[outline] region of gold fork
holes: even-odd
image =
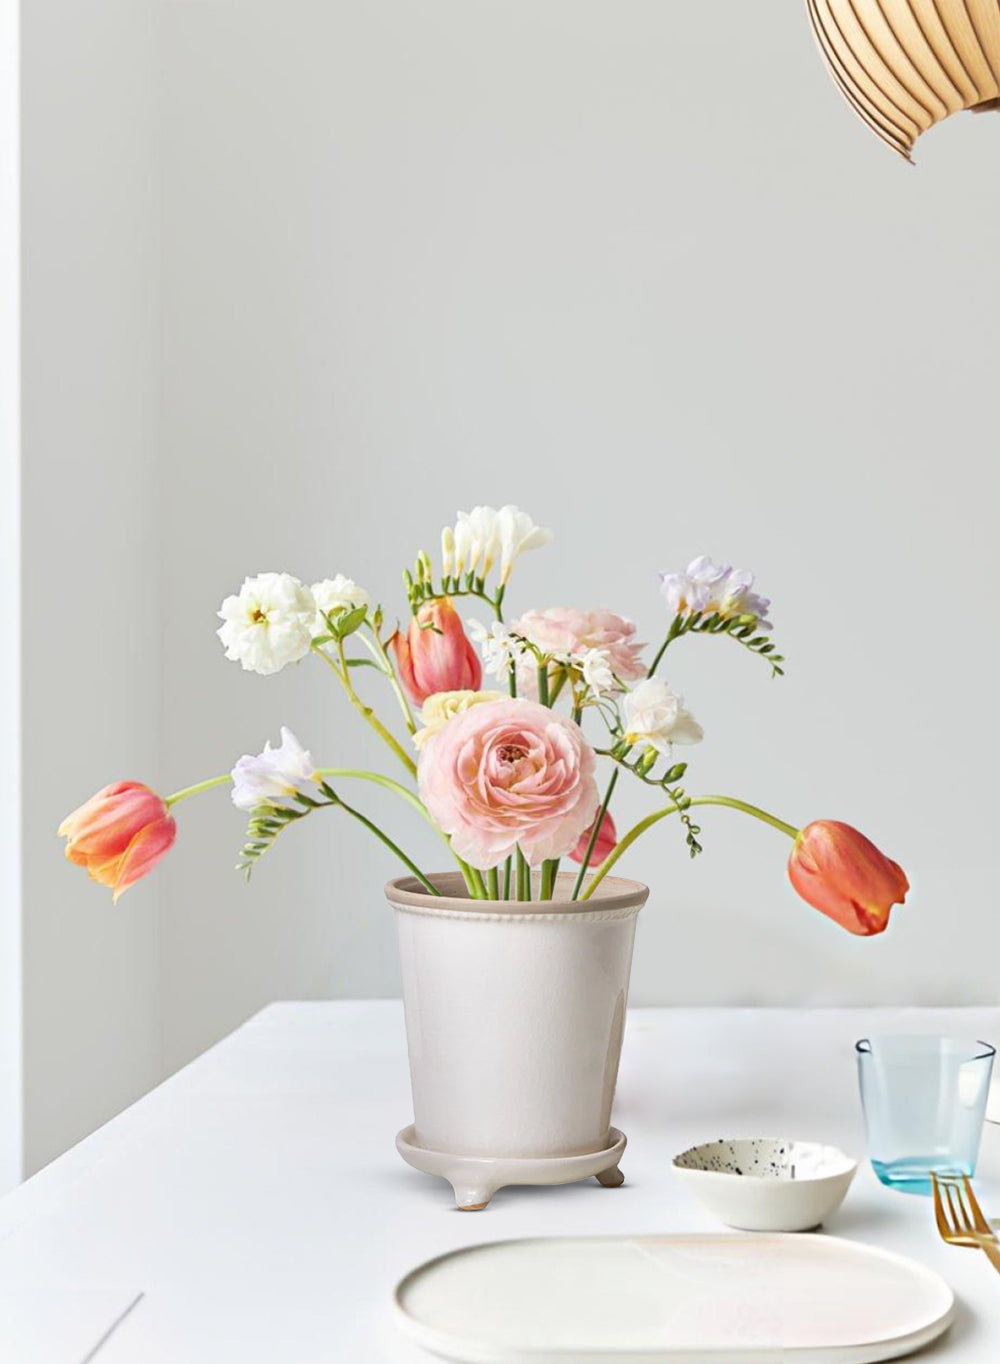
[[[967,1176],[938,1175],[931,1173],[936,1223],[940,1234],[947,1244],[982,1250],[996,1269],[1000,1273],[1000,1242],[983,1213]]]

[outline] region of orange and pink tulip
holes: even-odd
[[[461,620],[448,597],[424,603],[411,621],[405,635],[397,631],[392,640],[401,681],[414,702],[421,706],[432,694],[449,691],[479,691],[482,680],[482,667],[475,649],[465,633]]]
[[[165,801],[156,793],[141,783],[124,781],[105,787],[67,817],[59,827],[58,834],[67,838],[65,856],[75,864],[85,867],[91,879],[112,889],[115,903],[123,892],[153,869],[170,849],[176,839],[176,824]]]
[[[904,903],[909,887],[908,879],[900,866],[886,856],[865,836],[849,825],[838,821],[817,820],[804,827],[797,835],[788,864],[788,874],[794,888],[803,899],[852,933],[865,936],[881,933],[887,926],[892,905]]]

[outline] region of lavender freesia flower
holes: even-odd
[[[661,589],[672,615],[685,615],[692,612],[717,613],[724,616],[746,615],[755,617],[758,630],[771,630],[771,623],[767,618],[770,600],[754,592],[754,576],[751,572],[726,565],[716,565],[709,556],[703,555],[693,559],[684,572],[660,573]]]

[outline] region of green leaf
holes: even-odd
[[[359,606],[345,612],[334,619],[328,618],[328,622],[338,638],[342,640],[359,629],[366,619],[368,612],[367,606]]]

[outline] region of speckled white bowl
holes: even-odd
[[[673,1165],[677,1175],[706,1207],[730,1227],[752,1231],[804,1231],[818,1226],[841,1205],[856,1172],[857,1162],[833,1146],[775,1138],[750,1138],[716,1141],[691,1148],[674,1158]]]

